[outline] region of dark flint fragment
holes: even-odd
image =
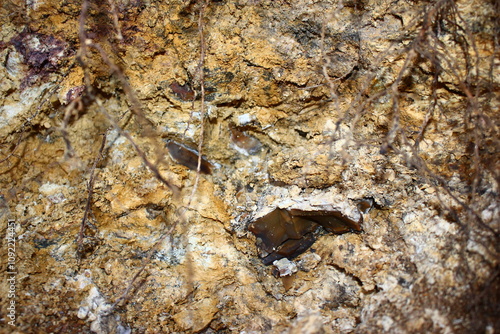
[[[188,84],[181,85],[175,81],[170,84],[170,88],[179,99],[183,101],[193,101],[195,97],[195,93],[190,87]]]
[[[321,210],[307,211],[296,209],[291,209],[290,214],[295,217],[296,216],[305,218],[316,222],[324,227],[327,231],[338,234],[353,231],[361,232],[362,215],[358,222],[355,221],[346,216],[339,211],[327,211]]]
[[[261,239],[261,248],[268,253],[274,252],[278,246],[282,245],[287,239],[301,239],[305,234],[313,231],[319,226],[315,223],[298,217],[294,219],[287,210],[277,209],[250,224],[249,229],[256,237]]]
[[[264,265],[268,265],[272,264],[276,260],[281,259],[285,257],[290,260],[295,258],[304,252],[312,246],[316,240],[315,234],[311,233],[307,233],[303,238],[297,240],[291,239],[286,241],[275,251],[263,258]]]
[[[268,253],[273,253],[274,249],[287,239],[286,230],[286,222],[284,216],[284,210],[277,209],[260,218],[254,222],[250,224],[248,228],[255,236],[261,240],[261,247],[264,251]]]
[[[265,265],[271,264],[275,261],[285,257],[290,260],[298,256],[304,252],[315,242],[318,229],[320,225],[329,232],[339,234],[349,232],[361,232],[362,215],[358,221],[355,221],[338,211],[330,211],[318,210],[308,211],[296,209],[284,210],[286,209],[275,209],[275,210],[251,223],[248,228],[257,238],[258,242],[258,246],[261,250],[261,256]]]
[[[360,212],[361,212],[364,214],[368,213],[374,206],[375,205],[375,201],[372,197],[368,197],[360,200],[359,199],[357,206]]]
[[[231,135],[231,139],[234,144],[241,149],[242,149],[250,155],[255,155],[261,151],[262,145],[258,139],[252,136],[245,131],[239,129],[234,126],[230,126]]]
[[[178,163],[183,165],[187,167],[192,170],[196,171],[198,164],[198,153],[194,150],[186,147],[173,141],[168,141],[166,145],[172,158]],[[201,162],[200,168],[200,172],[204,174],[211,174],[211,164],[202,157]]]

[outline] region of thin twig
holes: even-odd
[[[111,12],[113,17],[113,23],[115,27],[117,39],[120,41],[124,40],[123,39],[123,36],[121,32],[121,29],[119,21],[116,7],[115,2],[114,0],[108,0],[109,3],[111,8]]]
[[[204,138],[205,126],[205,92],[204,71],[205,55],[206,49],[204,33],[203,25],[204,13],[206,6],[207,2],[204,2],[200,9],[198,21],[198,25],[200,40],[200,60],[198,68],[200,79],[201,103],[200,109],[201,115],[201,122],[200,139],[198,145],[198,157],[197,174],[199,175],[200,173],[202,157],[202,151]]]
[[[100,110],[106,117],[117,131],[129,141],[138,155],[149,170],[152,172],[156,179],[157,179],[171,190],[174,198],[178,198],[180,194],[180,189],[170,181],[164,178],[161,174],[157,166],[150,161],[147,157],[145,153],[137,144],[130,134],[119,126],[118,122],[107,112],[103,105],[102,101],[97,97],[95,100]]]
[[[89,180],[87,186],[87,192],[88,192],[86,204],[84,214],[80,225],[80,229],[77,240],[79,257],[81,258],[83,250],[83,240],[85,236],[84,232],[87,224],[88,215],[90,211],[91,207],[94,186],[95,178],[95,170],[98,164],[103,158],[103,153],[106,142],[106,133],[104,133],[100,148],[98,153],[91,168],[90,173]]]
[[[19,132],[21,133],[18,133],[18,139],[16,143],[8,155],[7,155],[2,159],[0,160],[0,164],[7,160],[14,155],[15,152],[19,146],[21,142],[23,136],[23,132]]]
[[[205,128],[206,124],[205,119],[206,119],[205,110],[205,93],[204,70],[205,57],[206,49],[204,31],[203,26],[204,12],[207,5],[207,1],[203,0],[199,13],[198,20],[198,27],[200,42],[200,58],[198,66],[198,70],[200,83],[200,92],[201,104],[200,109],[201,117],[201,121],[200,138],[198,142],[198,152],[197,171],[194,185],[188,200],[187,209],[189,209],[193,200],[198,187],[200,176],[202,157],[202,152],[204,140]]]

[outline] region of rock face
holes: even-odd
[[[161,1],[26,1],[5,0],[0,7],[0,165],[2,253],[1,271],[6,277],[1,286],[2,327],[8,332],[101,333],[381,333],[493,333],[500,330],[499,317],[499,144],[498,5],[495,1],[315,1],[311,0]],[[277,208],[284,210],[332,210],[348,217],[363,214],[362,233],[319,234],[313,246],[294,259],[265,266],[248,225]]]

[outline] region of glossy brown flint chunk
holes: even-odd
[[[304,234],[311,232],[319,226],[313,222],[302,219],[293,220],[288,211],[280,209],[275,209],[275,210],[257,220],[249,225],[249,230],[262,240],[261,248],[268,253],[272,253],[278,247],[288,239],[298,239],[302,238]]]
[[[198,154],[195,150],[189,149],[173,141],[168,141],[166,145],[172,158],[178,163],[183,165],[187,167],[192,170],[196,171],[198,164]],[[204,174],[210,174],[212,168],[211,164],[202,157],[201,162],[200,168],[200,172]]]
[[[264,251],[263,258],[264,265],[268,265],[284,257],[291,259],[296,257],[308,249],[315,241],[319,225],[323,226],[327,231],[338,234],[353,231],[361,231],[362,216],[357,222],[338,211],[329,211],[319,210],[307,211],[296,209],[285,210],[283,209],[276,209],[265,216],[258,219],[249,225],[249,229],[260,241],[259,247]]]
[[[272,264],[276,260],[281,259],[285,257],[290,260],[298,256],[304,252],[312,246],[316,240],[316,236],[312,233],[307,233],[300,239],[296,240],[292,239],[288,239],[279,246],[277,250],[271,253],[263,258],[263,263],[266,265]]]
[[[173,92],[180,100],[187,101],[193,101],[195,96],[195,92],[192,90],[188,84],[182,85],[181,85],[175,81],[170,84],[170,88]]]
[[[319,210],[307,211],[296,209],[291,209],[290,214],[294,217],[301,217],[310,220],[314,221],[323,226],[326,230],[330,232],[339,234],[347,232],[354,231],[361,232],[362,215],[359,221],[355,221],[343,214],[339,211],[329,211]]]
[[[245,131],[241,131],[234,126],[230,126],[231,135],[231,139],[233,143],[241,149],[243,149],[246,154],[253,155],[257,154],[261,149],[262,145],[258,139],[250,135]]]

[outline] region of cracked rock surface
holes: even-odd
[[[493,333],[500,331],[499,315],[500,151],[499,78],[498,3],[478,0],[443,1],[277,1],[255,0],[221,1],[111,1],[98,5],[93,1],[5,1],[0,6],[0,216],[2,241],[1,273],[15,272],[14,297],[9,297],[12,286],[5,278],[0,285],[1,331],[11,333]],[[337,211],[356,220],[363,214],[362,232],[341,234],[319,233],[312,247],[294,259],[264,265],[249,224],[276,209]],[[169,152],[167,143],[175,142],[203,155],[197,175],[198,157]],[[14,319],[3,315],[15,300]],[[15,243],[14,262],[9,261],[11,243]]]

